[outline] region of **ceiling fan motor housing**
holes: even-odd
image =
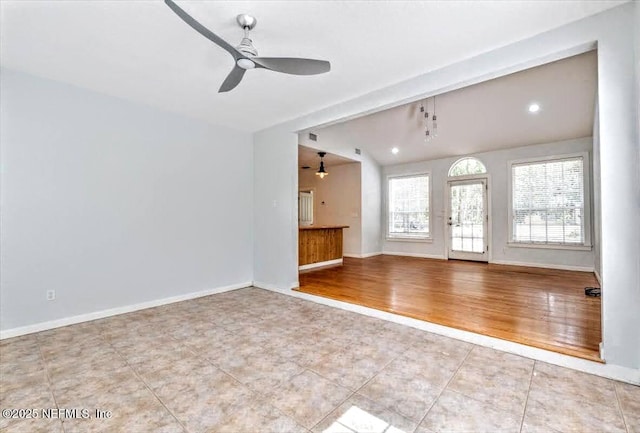
[[[251,57],[254,57],[258,55],[258,53],[255,47],[253,46],[252,41],[249,37],[245,35],[240,44],[236,47],[241,53]]]

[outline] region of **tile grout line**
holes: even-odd
[[[38,347],[39,354],[44,367],[46,378],[47,376],[47,382],[49,386],[49,391],[53,399],[56,409],[60,409],[56,399],[53,386],[49,372],[49,369],[41,347],[39,335],[41,333],[36,333],[36,340]],[[63,433],[65,433],[66,429],[64,425],[64,420],[60,420],[60,425],[62,429]]]
[[[529,386],[527,392],[527,396],[526,398],[521,420],[519,432],[520,431],[521,433],[524,426],[524,421],[526,413],[529,397],[531,389],[532,383],[537,362],[535,359],[534,362],[531,373],[530,378]]]
[[[380,374],[386,367],[394,361],[402,356],[405,352],[410,349],[406,349],[406,350],[392,358],[378,371],[370,378],[365,381],[364,384],[354,390],[353,393],[357,393],[360,389],[364,388],[367,384]],[[337,383],[331,379],[326,377],[319,372],[317,372],[311,368],[302,366],[300,366],[320,376],[338,386],[351,390],[351,389]],[[338,349],[341,350],[343,349]],[[336,352],[331,352],[334,353]]]
[[[246,388],[251,393],[255,396],[262,400],[268,405],[280,414],[292,420],[297,424],[299,424],[295,419],[281,410],[276,406],[272,404],[270,399],[268,399],[266,395],[254,390],[247,385],[242,382],[231,373],[224,369],[220,366],[216,364],[208,358],[196,352],[192,348],[188,347],[190,351],[203,360],[230,377],[240,385]],[[300,367],[304,369],[299,373],[294,375],[287,380],[289,381],[303,373],[308,369],[301,366]],[[280,386],[279,384],[276,388]],[[303,425],[302,427],[306,429]]]
[[[615,382],[614,381],[613,385],[617,403],[618,409],[622,419],[622,421],[626,431],[629,433],[631,433],[631,431],[629,427],[626,422],[624,411],[622,410],[622,406],[618,392],[618,390]]]
[[[326,419],[337,409],[356,394],[356,391],[353,391],[349,390],[350,394],[343,400],[338,404],[323,417],[308,430],[311,431],[319,425]],[[326,380],[330,380],[323,376],[319,376]],[[315,374],[318,374],[310,370],[306,370],[304,371],[309,371]],[[335,382],[329,381],[333,384]]]
[[[319,425],[333,413],[337,409],[343,404],[355,395],[370,382],[376,377],[389,365],[394,361],[399,358],[410,349],[408,348],[400,354],[393,358],[389,361],[373,376],[369,379],[362,385],[354,391],[352,391],[350,395],[340,403],[324,417],[320,421],[314,425],[310,431]],[[347,389],[349,389],[341,385],[337,384],[331,379],[327,378],[311,369],[305,368],[307,370],[313,373],[318,375],[334,384],[342,387]],[[363,395],[361,396],[374,403],[378,403]],[[401,414],[397,414],[407,419],[407,417]],[[386,408],[392,412],[397,413],[396,411]]]
[[[276,411],[282,415],[291,419],[295,422],[295,420],[267,401],[265,396],[247,386],[232,374],[215,363],[209,358],[201,353],[195,348],[187,343],[184,342],[184,339],[177,338],[173,334],[169,334],[168,337],[188,352],[195,357],[212,366],[235,381],[239,385],[245,388],[253,395],[263,400]],[[156,395],[154,391],[150,388],[146,382],[125,359],[125,363],[133,370],[135,375],[140,379],[154,396],[176,420],[183,428],[186,433],[188,430],[169,408],[164,403],[160,397]],[[219,325],[212,321],[207,321],[208,324],[218,328],[218,327],[228,332],[233,332],[223,325]],[[117,353],[122,357],[119,352]]]
[[[138,373],[135,369],[121,353],[112,345],[110,340],[106,341],[109,345],[117,354],[124,362],[138,379],[143,383],[145,387],[156,399],[165,409],[176,421],[182,428],[184,432],[188,432],[187,428],[165,404],[159,397],[150,387],[147,383]]]
[[[456,390],[448,390],[451,392],[469,399],[482,404],[486,406],[491,404],[486,401],[470,395],[464,393],[464,392]],[[525,409],[526,407],[526,402],[528,399],[529,391],[532,380],[532,377],[534,369],[533,367],[532,372],[530,376],[530,380],[529,387],[527,390],[527,397],[525,403]],[[510,412],[510,410],[503,407],[495,407],[491,406],[496,410],[504,412]],[[535,368],[535,360],[518,355],[514,355],[522,358],[530,360],[534,362],[534,366]],[[474,344],[474,348],[478,347],[482,348],[482,346],[478,346]],[[521,428],[522,426],[522,419],[521,421]],[[457,375],[457,370],[456,373]]]
[[[473,351],[478,346],[474,345],[469,351],[454,373],[447,382],[433,402],[425,413],[425,414],[418,423],[415,429],[414,428],[414,433],[417,431],[420,426],[424,421],[437,402],[441,396],[451,383],[467,360]]]

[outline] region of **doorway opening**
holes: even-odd
[[[313,189],[303,189],[299,191],[298,200],[298,220],[299,226],[309,226],[313,225],[314,219],[314,193]]]
[[[300,291],[352,302],[368,289],[373,294],[362,305],[445,325],[432,301],[436,294],[443,293],[443,305],[460,305],[464,311],[452,313],[446,325],[589,359],[599,359],[598,346],[602,337],[600,300],[583,300],[585,283],[598,285],[594,271],[599,269],[599,147],[597,123],[597,52],[592,51],[438,95],[438,135],[427,142],[424,119],[433,111],[424,99],[335,124],[313,129],[337,150],[346,152],[346,146],[362,151],[362,173],[363,221],[369,208],[364,200],[382,197],[378,216],[370,219],[381,222],[379,230],[362,230],[362,242],[380,246],[359,256],[364,259],[346,260],[344,268],[313,272],[300,279]],[[417,188],[391,208],[384,196],[390,180],[429,172],[427,192]],[[479,324],[493,322],[497,329],[508,320],[515,325],[509,335],[468,326],[468,311],[478,307],[494,313],[477,319]],[[540,332],[538,342],[524,332],[522,322],[534,323],[528,314],[538,307],[540,312],[531,333]],[[428,236],[389,236],[390,223],[395,231],[408,226],[408,232],[428,229]],[[582,157],[582,177],[564,162],[584,153],[594,158]],[[396,217],[419,212],[425,214],[424,224]],[[574,332],[575,341],[565,341],[562,349],[556,344],[567,328]],[[502,286],[508,287],[515,302],[503,302]],[[527,182],[519,182],[524,165],[531,173]],[[525,227],[537,235],[524,240],[520,229]],[[518,318],[511,317],[516,302],[523,313]],[[392,305],[380,305],[376,297],[393,300]],[[581,76],[581,80],[560,81],[559,77]],[[561,308],[558,300],[561,295],[567,301]],[[378,173],[365,181],[364,173]],[[568,308],[581,314],[567,316]],[[425,203],[417,210],[413,203]],[[500,284],[484,284],[494,279]],[[458,297],[465,290],[470,290],[466,296]],[[342,277],[358,275],[348,281]],[[538,236],[544,228],[545,238]],[[593,231],[594,243],[588,238]]]

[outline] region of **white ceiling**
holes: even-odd
[[[316,170],[319,168],[320,160],[317,149],[312,148],[300,145],[298,148],[298,165],[300,169],[305,166],[307,166]],[[327,153],[323,159],[327,170],[330,167],[342,165],[357,162],[353,160],[333,154]]]
[[[340,145],[364,149],[381,165],[388,165],[462,155],[539,143],[548,143],[592,135],[597,84],[597,53],[593,51],[436,96],[438,136],[425,143],[425,121],[420,109],[421,102],[416,102],[312,131],[318,135],[318,144],[335,142]],[[528,106],[535,102],[542,108],[535,114],[529,113]],[[427,101],[428,111],[432,112],[433,99]],[[396,146],[400,151],[394,155],[390,150]]]
[[[242,32],[235,23],[237,13],[251,13],[257,17],[258,25],[252,36],[260,55],[320,58],[332,61],[332,71],[325,75],[300,77],[260,70],[249,71],[238,88],[224,95],[216,91],[234,64],[229,54],[197,33],[182,21],[161,1],[21,1],[1,0],[0,5],[0,62],[6,67],[53,79],[245,131],[255,131],[320,109],[522,39],[615,6],[625,1],[594,0],[578,1],[395,1],[176,1],[179,5],[200,22],[234,45],[240,42]]]

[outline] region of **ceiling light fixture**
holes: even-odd
[[[397,147],[393,147],[391,150],[391,151],[394,155],[399,153],[399,149]]]
[[[323,159],[326,154],[326,152],[318,152],[319,157],[320,155],[321,160],[318,172],[314,173],[322,179],[329,174],[325,169]]]
[[[256,66],[255,62],[249,59],[243,58],[239,59],[238,59],[236,63],[238,67],[239,67],[246,70],[250,69],[254,69]]]
[[[540,109],[540,105],[536,103],[533,103],[529,105],[528,110],[531,113],[535,113],[539,111]]]

